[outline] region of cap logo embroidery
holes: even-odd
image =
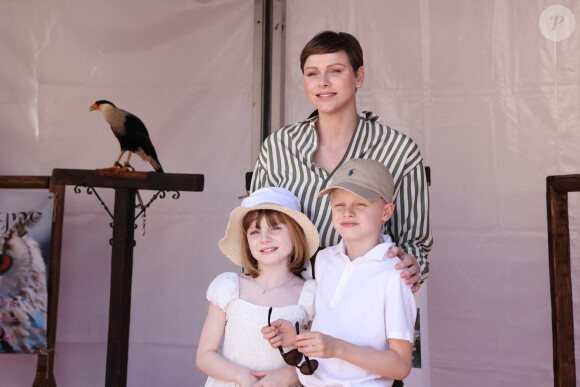
[[[354,173],[354,169],[350,169],[348,173],[348,176],[352,176]]]

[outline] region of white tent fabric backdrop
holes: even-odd
[[[580,40],[572,23],[579,15],[573,1],[528,0],[475,2],[415,0],[411,1],[291,0],[286,7],[286,123],[305,118],[312,110],[303,92],[298,57],[301,48],[315,33],[325,29],[348,31],[358,37],[365,51],[366,80],[359,94],[359,110],[370,110],[382,117],[382,122],[409,134],[419,145],[432,172],[431,215],[435,238],[428,283],[430,386],[543,386],[553,384],[551,325],[545,195],[546,175],[580,173]],[[100,113],[87,110],[96,99],[107,99],[141,117],[147,126],[166,172],[205,174],[205,191],[156,201],[147,212],[145,235],[140,221],[136,231],[128,379],[128,386],[201,386],[206,378],[195,368],[195,350],[206,310],[205,288],[218,273],[236,269],[219,251],[216,243],[223,234],[229,213],[244,193],[244,174],[254,166],[251,153],[253,6],[252,0],[76,1],[35,2],[10,0],[0,3],[0,175],[50,175],[53,168],[95,169],[110,166],[118,155],[118,145]],[[94,196],[67,190],[66,200],[55,370],[59,386],[100,386],[104,385],[110,277],[110,219]],[[28,386],[33,381],[37,357],[26,355],[0,355],[1,386]],[[580,271],[578,262],[579,194],[570,194],[573,276]],[[149,165],[134,157],[131,162],[139,170],[151,170]],[[560,14],[541,13],[553,5],[561,5]],[[101,195],[112,207],[113,193],[102,189]],[[579,286],[574,282],[574,296],[578,300]]]

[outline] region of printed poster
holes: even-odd
[[[404,387],[430,387],[430,370],[429,353],[428,318],[427,299],[429,279],[426,282],[422,284],[419,291],[415,295],[415,299],[418,308],[415,329],[415,333],[413,351],[413,359],[411,373],[404,381]]]
[[[29,354],[45,353],[46,347],[47,285],[54,197],[51,192],[38,190],[2,189],[0,193],[0,353]]]

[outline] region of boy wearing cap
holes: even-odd
[[[403,380],[411,371],[416,307],[414,297],[409,286],[400,277],[400,271],[394,268],[399,259],[387,258],[388,251],[394,244],[388,235],[381,234],[383,223],[389,220],[393,213],[393,179],[387,168],[379,162],[365,159],[350,159],[338,169],[331,185],[318,195],[330,194],[333,225],[343,238],[339,244],[319,251],[315,263],[317,288],[315,306],[316,312],[310,332],[295,335],[288,324],[281,320],[272,323],[273,330],[263,329],[264,336],[273,345],[296,345],[305,356],[318,358],[319,366],[313,375],[298,375],[303,386],[391,386],[395,379]]]

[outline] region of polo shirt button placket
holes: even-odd
[[[345,268],[337,285],[336,289],[330,303],[331,307],[332,306],[339,302],[340,298],[341,298],[345,288],[346,284],[349,281],[352,269],[352,262],[348,262],[350,263],[347,263]]]

